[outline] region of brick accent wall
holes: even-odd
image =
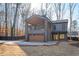
[[[29,35],[29,40],[31,41],[35,41],[39,42],[42,41],[40,42],[44,41],[44,35],[42,34],[37,34],[35,35]]]

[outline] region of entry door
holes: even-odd
[[[60,34],[60,40],[64,40],[65,38],[64,34]]]
[[[53,34],[53,40],[60,40],[58,38],[58,34]]]

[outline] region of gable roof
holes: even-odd
[[[44,24],[44,20],[45,21],[51,22],[50,19],[46,18],[48,17],[37,15],[33,15],[27,19],[26,20],[27,22],[34,25],[37,24]]]

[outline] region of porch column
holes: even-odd
[[[26,20],[25,29],[25,38],[27,42],[29,40],[28,36],[29,38],[28,33],[28,24]]]
[[[58,40],[60,40],[60,33],[58,33]]]
[[[67,34],[68,33],[64,34],[64,40],[67,41],[68,39],[67,38]]]
[[[48,39],[48,30],[47,21],[45,21],[45,32],[44,37],[45,35],[44,41],[46,42]]]

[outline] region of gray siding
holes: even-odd
[[[52,26],[52,31],[55,32],[66,32],[67,30],[67,23],[53,23]]]

